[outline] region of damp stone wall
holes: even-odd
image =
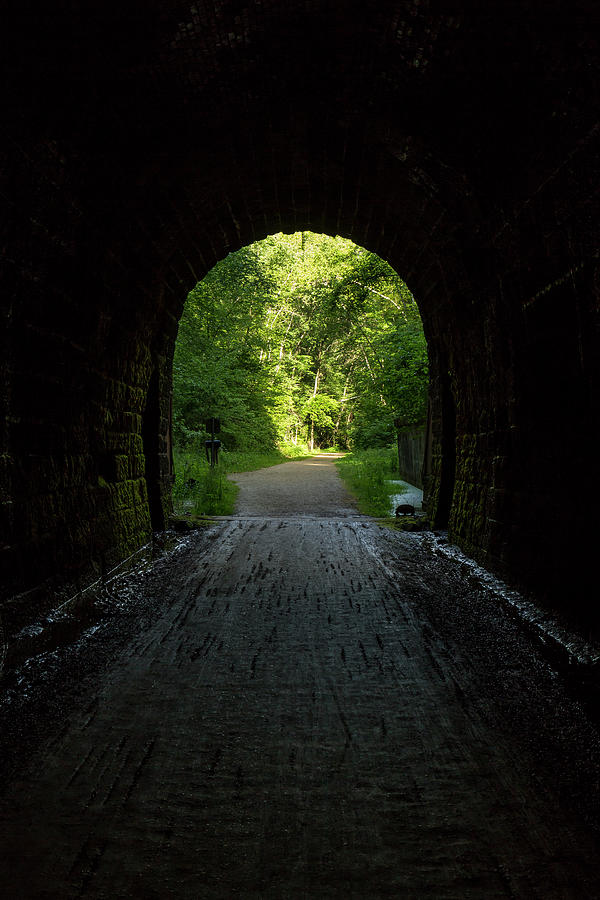
[[[397,440],[399,467],[399,473],[402,478],[411,484],[423,489],[424,485],[423,478],[423,473],[426,445],[426,426],[403,426],[398,429]]]

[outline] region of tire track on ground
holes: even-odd
[[[6,896],[251,898],[428,896],[436,898],[592,898],[600,895],[595,833],[563,805],[542,767],[532,771],[531,736],[507,729],[502,695],[521,696],[533,704],[569,701],[505,618],[476,619],[486,607],[448,564],[435,561],[409,536],[385,533],[369,520],[297,516],[288,520],[264,517],[224,521],[210,550],[188,555],[165,578],[164,615],[134,640],[63,729],[48,742],[21,781],[7,790],[2,802],[3,873]],[[501,642],[510,658],[500,684],[489,669]],[[570,765],[569,747],[556,742],[546,749],[557,769]],[[585,733],[581,712],[570,708],[569,715],[577,738]],[[585,751],[590,759],[598,750],[589,731]]]

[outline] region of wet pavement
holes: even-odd
[[[0,710],[0,755],[10,776],[0,801],[3,897],[346,898],[600,898],[598,862],[600,742],[595,718],[565,677],[550,665],[474,570],[443,554],[434,535],[390,531],[354,513],[340,486],[340,515],[323,515],[307,501],[295,515],[238,514],[188,538],[150,572],[115,588],[104,619],[73,644],[31,661],[6,686]]]

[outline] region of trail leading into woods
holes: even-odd
[[[253,516],[260,515],[268,517],[279,516],[290,517],[301,515],[342,518],[357,515],[356,503],[345,488],[334,467],[336,459],[344,454],[317,454],[311,458],[299,460],[256,471],[235,474],[228,476],[240,486],[235,512],[241,516]]]
[[[218,524],[209,535],[199,535],[147,582],[148,596],[159,597],[155,613],[124,642],[122,627],[111,651],[110,625],[104,635],[106,661],[86,680],[86,653],[78,653],[82,687],[2,801],[2,890],[5,897],[358,898],[597,898],[600,894],[593,815],[598,789],[598,735],[582,708],[476,578],[436,552],[434,537],[391,532],[356,514],[329,461],[323,465],[294,463],[243,476],[238,515]],[[67,691],[75,668],[67,653],[49,688]],[[281,514],[287,476],[291,490],[287,515]],[[279,499],[269,515],[264,502],[269,493]]]

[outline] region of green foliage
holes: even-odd
[[[397,477],[398,463],[397,451],[393,448],[356,451],[340,459],[336,464],[338,471],[352,493],[356,496],[360,511],[365,514],[373,516],[390,516],[391,496],[398,493],[398,485],[390,484],[391,478]]]
[[[223,446],[229,451],[273,451],[276,447],[335,446],[342,448],[390,445],[395,436],[394,419],[400,417],[406,423],[424,420],[427,383],[427,357],[425,341],[416,304],[405,283],[383,260],[346,240],[304,232],[289,235],[277,234],[232,254],[217,264],[189,295],[180,325],[174,363],[174,439],[179,448],[201,447],[205,438],[204,423],[208,416],[221,417]]]
[[[351,428],[353,450],[366,450],[370,448],[390,448],[394,441],[396,433],[393,421],[388,417],[380,416],[380,410],[373,404],[364,401],[357,411]]]
[[[206,460],[195,452],[175,452],[175,466],[176,476],[172,494],[175,515],[189,514],[194,516],[211,515],[230,515],[233,511],[238,487],[226,479],[226,470],[222,463],[212,469]]]
[[[188,442],[193,445],[187,449],[174,448],[175,478],[172,495],[174,512],[176,516],[230,515],[233,511],[238,490],[237,485],[227,479],[227,474],[265,468],[307,455],[306,447],[292,447],[285,453],[279,450],[271,450],[267,452],[254,451],[220,451],[218,465],[211,469],[205,455],[203,444],[196,439]]]

